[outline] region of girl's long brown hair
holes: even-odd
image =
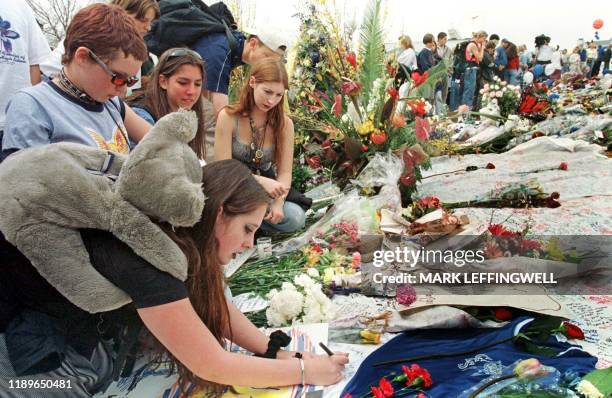
[[[263,205],[269,204],[269,197],[263,188],[254,178],[250,170],[238,160],[228,159],[210,163],[203,167],[203,191],[206,197],[205,205],[200,222],[192,227],[172,229],[168,224],[161,225],[162,229],[173,239],[186,255],[189,266],[189,275],[186,283],[190,300],[196,312],[221,346],[225,346],[225,339],[232,340],[229,312],[224,293],[224,274],[217,253],[217,243],[214,232],[215,221],[220,208],[227,218],[251,212]],[[189,382],[204,388],[213,396],[221,395],[226,386],[201,379],[195,375],[181,363],[166,352],[171,359],[172,365],[178,369],[180,389],[185,392]],[[214,366],[214,358],[208,358],[212,366]]]
[[[251,78],[255,79],[255,83],[274,82],[281,82],[286,91],[289,88],[287,71],[282,60],[275,57],[269,57],[261,60],[252,65],[250,74],[241,91],[237,102],[225,108],[229,115],[236,115],[245,116],[249,115],[256,106],[254,96],[254,90],[250,85]],[[277,157],[278,160],[280,150],[281,136],[285,126],[284,102],[285,94],[283,96],[277,105],[268,112],[268,123],[275,135],[274,139]]]
[[[168,101],[166,92],[159,84],[159,76],[165,76],[167,80],[176,73],[178,69],[184,65],[192,65],[198,67],[202,72],[202,82],[203,88],[205,83],[205,74],[204,61],[197,54],[190,50],[185,49],[185,54],[178,56],[169,56],[178,48],[172,48],[163,53],[159,59],[159,61],[151,73],[150,79],[145,89],[145,96],[141,103],[152,116],[157,120],[164,116],[172,111]],[[205,141],[205,124],[202,94],[192,108],[198,117],[198,129],[195,137],[189,144],[196,154],[199,159],[205,159],[206,152]]]

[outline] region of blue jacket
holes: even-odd
[[[554,357],[549,357],[527,353],[519,350],[513,342],[509,341],[488,347],[473,353],[443,358],[418,360],[417,364],[429,371],[434,385],[426,391],[428,397],[460,397],[463,392],[470,389],[483,380],[492,376],[497,377],[507,374],[510,370],[506,368],[516,361],[536,357],[542,364],[554,367],[562,373],[570,369],[582,376],[594,369],[597,359],[577,346],[564,342],[560,342],[552,335],[545,344],[561,353]],[[372,367],[375,363],[398,358],[466,351],[497,342],[516,335],[534,319],[523,316],[498,329],[435,329],[410,331],[404,332],[382,346],[367,357],[340,396],[350,393],[354,397],[360,397],[369,392],[371,386],[378,386],[380,378],[394,372],[398,375],[402,373],[401,366],[413,364],[408,363],[376,367]],[[394,383],[394,388],[398,387],[398,383]]]
[[[506,66],[508,62],[507,56],[504,48],[502,47],[497,47],[496,50],[495,65],[499,66],[501,65]]]

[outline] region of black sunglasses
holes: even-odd
[[[168,55],[168,59],[176,57],[187,56],[192,56],[200,60],[203,60],[200,54],[195,51],[192,50],[187,48],[182,47],[180,48],[176,48],[171,51]]]
[[[112,70],[97,56],[92,51],[88,49],[88,54],[97,64],[103,68],[105,72],[111,76],[111,83],[118,87],[125,85],[129,88],[138,82],[139,78],[135,76],[129,77],[122,73],[116,72]]]

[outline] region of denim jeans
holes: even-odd
[[[508,84],[516,86],[520,85],[519,84],[518,76],[519,74],[519,70],[513,69],[509,69],[505,71],[505,80]]]
[[[450,94],[449,103],[450,111],[455,111],[458,107],[460,105],[462,93],[461,88],[461,80],[452,78],[450,84]]]
[[[478,69],[477,67],[468,67],[465,71],[463,78],[464,86],[461,103],[467,105],[472,110],[474,96],[476,85],[476,80]]]
[[[306,216],[305,215],[305,211],[298,205],[292,202],[286,201],[283,206],[284,217],[278,224],[274,224],[264,221],[261,226],[261,230],[268,232],[293,232],[298,230],[304,228]]]

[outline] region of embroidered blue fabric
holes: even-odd
[[[402,373],[401,366],[416,363],[430,372],[434,385],[426,390],[428,397],[456,397],[482,380],[494,376],[502,376],[502,369],[518,360],[532,358],[537,358],[542,364],[554,367],[562,373],[570,369],[582,376],[594,369],[597,359],[581,349],[581,347],[560,341],[553,335],[545,344],[561,353],[553,358],[520,351],[511,340],[470,354],[443,358],[422,360],[408,363],[377,367],[373,367],[374,363],[395,359],[425,355],[466,351],[505,339],[515,335],[529,324],[534,318],[522,317],[499,329],[436,329],[407,331],[394,338],[369,355],[361,365],[342,393],[342,398],[348,392],[354,397],[360,397],[369,392],[371,386],[377,386],[380,378],[394,372],[398,375]],[[394,383],[393,388],[401,388],[398,383]]]

